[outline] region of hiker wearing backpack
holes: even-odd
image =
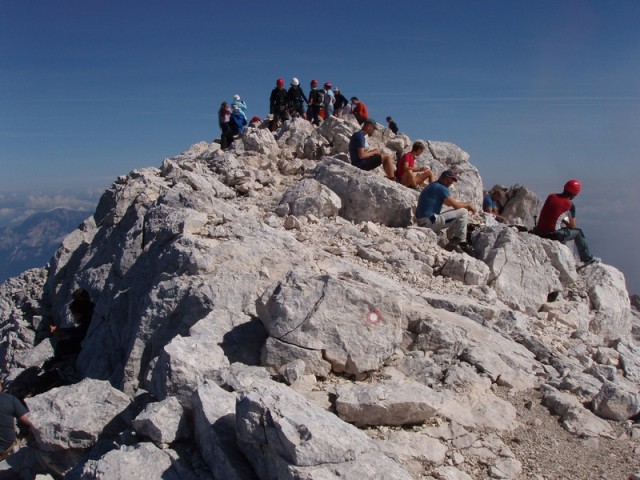
[[[238,105],[234,105],[233,108],[229,123],[231,130],[234,135],[240,135],[245,131],[247,123],[247,119],[244,113]]]
[[[333,85],[329,82],[325,82],[324,87],[324,102],[325,116],[325,120],[334,114],[334,110],[335,98],[333,91],[331,89]]]
[[[320,124],[320,117],[319,119],[320,110],[324,105],[324,90],[318,89],[318,81],[314,79],[310,82],[311,89],[308,97],[309,101],[309,106],[307,112],[307,116],[308,120],[316,126]]]
[[[270,98],[270,107],[269,111],[272,116],[272,119],[270,123],[270,129],[273,133],[278,128],[280,121],[284,122],[289,119],[287,111],[287,92],[284,86],[284,78],[277,78],[276,87],[272,90]]]
[[[574,241],[579,255],[580,260],[585,266],[600,260],[600,259],[592,256],[582,230],[577,227],[575,206],[572,201],[581,191],[581,183],[577,180],[573,179],[566,182],[562,193],[553,193],[548,196],[542,208],[539,219],[533,233],[541,237],[559,241],[564,244],[572,240]]]
[[[368,117],[368,111],[366,105],[362,102],[357,97],[353,96],[355,97],[351,97],[352,110],[351,112],[355,117],[359,124],[362,125]]]
[[[234,106],[238,106],[242,113],[246,115],[247,106],[245,101],[243,101],[239,95],[235,94],[233,98],[235,99],[233,101],[231,105],[232,110]]]
[[[305,108],[305,104],[308,104],[308,100],[299,84],[299,80],[294,77],[291,81],[291,85],[287,93],[287,103],[290,113],[294,116],[298,116],[306,119]]]

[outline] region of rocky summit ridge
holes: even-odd
[[[276,132],[251,127],[224,152],[217,143],[199,143],[156,168],[142,168],[119,178],[102,196],[94,214],[68,235],[46,268],[30,270],[0,285],[1,361],[9,381],[52,355],[52,346],[42,333],[65,317],[71,292],[82,286],[95,302],[94,317],[77,363],[84,380],[27,399],[35,440],[0,465],[0,474],[32,479],[45,463],[52,474],[67,478],[374,479],[563,478],[562,469],[573,478],[595,478],[568,458],[566,465],[545,467],[544,455],[527,439],[542,425],[555,425],[567,444],[583,450],[604,444],[630,446],[633,457],[610,461],[603,469],[630,477],[639,466],[632,453],[639,434],[632,421],[640,414],[640,357],[635,335],[639,324],[620,271],[600,262],[578,270],[570,248],[477,216],[473,242],[475,257],[443,250],[444,238],[412,224],[417,192],[348,165],[347,145],[358,124],[350,118],[331,118],[317,128],[298,118]],[[428,148],[418,160],[438,173],[449,167],[461,172],[454,195],[480,206],[483,188],[480,175],[463,150],[447,142],[426,141]],[[525,186],[510,187],[505,212],[530,227],[541,202]],[[412,146],[410,138],[379,128],[368,143],[400,154]],[[541,412],[534,421],[527,412]]]

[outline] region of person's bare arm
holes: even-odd
[[[29,418],[28,419],[28,414],[25,414],[18,418],[20,422],[28,426],[28,427],[32,427],[32,424]]]
[[[476,212],[475,208],[468,202],[463,202],[458,200],[451,196],[449,196],[444,200],[444,204],[452,207],[455,209],[459,209],[463,208],[467,210],[472,213]]]

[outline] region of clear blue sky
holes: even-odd
[[[347,96],[360,96],[379,123],[389,114],[410,138],[449,141],[468,151],[486,186],[524,184],[543,197],[571,178],[581,179],[584,188],[577,200],[578,218],[596,255],[624,270],[631,292],[640,292],[640,225],[638,184],[640,180],[640,0],[500,0],[267,2],[247,0],[243,2],[194,1],[0,0],[0,216],[13,212],[1,203],[30,191],[44,205],[55,207],[71,191],[80,198],[87,188],[105,189],[116,177],[138,167],[158,166],[162,160],[186,150],[191,144],[218,136],[216,109],[237,92],[248,102],[250,116],[267,114],[268,97],[276,78],[297,76],[305,87],[312,78],[337,84]]]

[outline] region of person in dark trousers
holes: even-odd
[[[287,111],[287,91],[284,87],[284,78],[278,78],[276,84],[276,88],[273,89],[270,96],[270,107],[269,111],[272,116],[272,119],[270,125],[270,129],[273,133],[280,126],[280,122],[284,122],[289,119]]]
[[[363,170],[370,171],[382,165],[388,179],[395,180],[395,167],[392,155],[379,149],[368,149],[367,142],[367,137],[372,135],[377,127],[375,120],[371,119],[367,119],[363,124],[361,129],[353,134],[350,140],[349,147],[349,151],[351,163],[356,167]]]
[[[322,90],[318,89],[318,81],[314,79],[310,83],[311,90],[310,90],[308,98],[309,102],[309,106],[307,112],[307,119],[312,123],[317,126],[320,124],[320,111],[323,106],[324,100],[324,95]]]
[[[17,398],[10,394],[3,391],[2,383],[0,381],[0,462],[13,453],[13,449],[16,444],[17,435],[15,421],[16,419],[26,426],[31,427],[31,423],[28,417],[28,410]]]
[[[226,149],[229,145],[233,138],[233,134],[230,127],[229,122],[231,114],[231,109],[226,101],[221,104],[218,114],[219,126],[221,130],[221,145],[222,149]]]
[[[566,182],[562,193],[553,193],[548,196],[542,208],[538,222],[533,232],[539,236],[550,239],[557,240],[564,244],[572,240],[574,241],[577,249],[580,260],[585,266],[594,262],[598,262],[600,259],[591,255],[585,236],[581,229],[577,228],[576,213],[575,206],[572,201],[581,191],[581,183],[577,180],[573,179]]]
[[[399,129],[395,121],[393,121],[392,117],[388,116],[386,119],[389,128],[394,134],[398,134]]]
[[[291,85],[287,93],[287,101],[288,107],[292,115],[301,117],[306,119],[305,104],[308,104],[308,100],[299,84],[299,80],[294,77],[291,81]]]

